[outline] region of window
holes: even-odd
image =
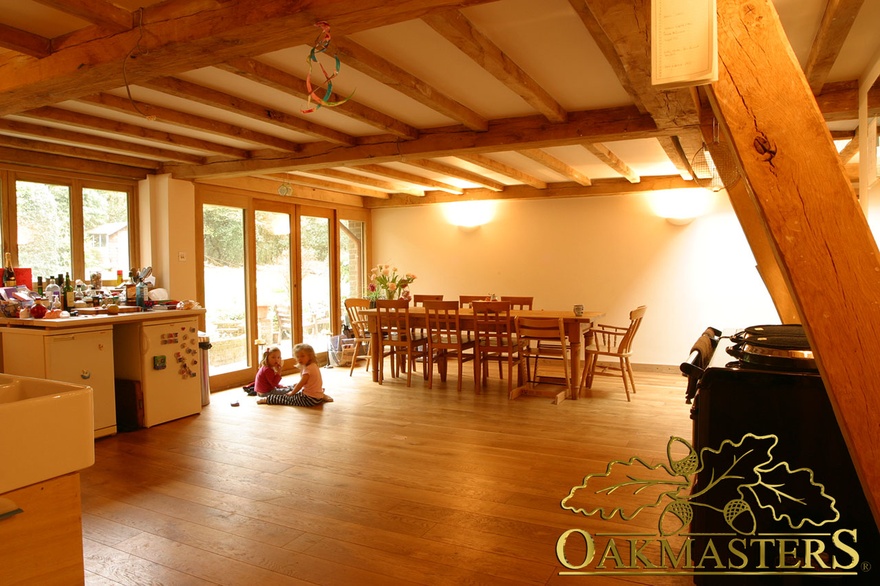
[[[73,271],[73,264],[71,244],[71,189],[69,185],[46,184],[27,181],[16,181],[16,209],[18,244],[18,265],[31,268],[34,279],[39,275],[54,275]]]

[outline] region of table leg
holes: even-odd
[[[578,388],[581,372],[581,356],[582,336],[585,328],[589,329],[591,324],[576,322],[568,324],[566,333],[569,340],[570,360],[570,369],[571,399],[574,400],[578,399]]]
[[[373,382],[378,382],[379,378],[379,362],[382,350],[381,338],[378,332],[378,324],[376,316],[369,316],[367,327],[371,335],[370,356],[372,371],[372,378]]]

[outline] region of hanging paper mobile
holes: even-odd
[[[322,106],[331,107],[339,106],[350,99],[351,95],[341,100],[333,102],[329,101],[333,86],[332,80],[339,74],[341,63],[339,57],[334,54],[335,66],[332,74],[327,72],[323,64],[318,61],[317,55],[327,51],[331,39],[329,22],[320,21],[314,24],[322,29],[309,53],[307,59],[309,70],[306,79],[306,88],[309,93],[308,100],[309,106],[314,101],[317,105],[302,110],[303,113],[313,113]],[[325,78],[323,84],[313,88],[311,77],[312,73],[313,63],[318,63]],[[325,94],[321,98],[317,92],[326,85]]]

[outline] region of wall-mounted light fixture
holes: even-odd
[[[467,201],[455,202],[443,204],[443,213],[449,223],[458,227],[464,230],[474,230],[489,222],[494,218],[497,202],[489,200],[479,200],[477,201]]]
[[[655,191],[647,194],[648,202],[655,215],[664,218],[669,222],[676,225],[686,225],[698,217],[706,214],[714,204],[715,194],[707,189],[693,188]]]

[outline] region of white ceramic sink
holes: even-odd
[[[91,387],[41,379],[0,374],[0,494],[91,466],[94,462],[93,393]]]

